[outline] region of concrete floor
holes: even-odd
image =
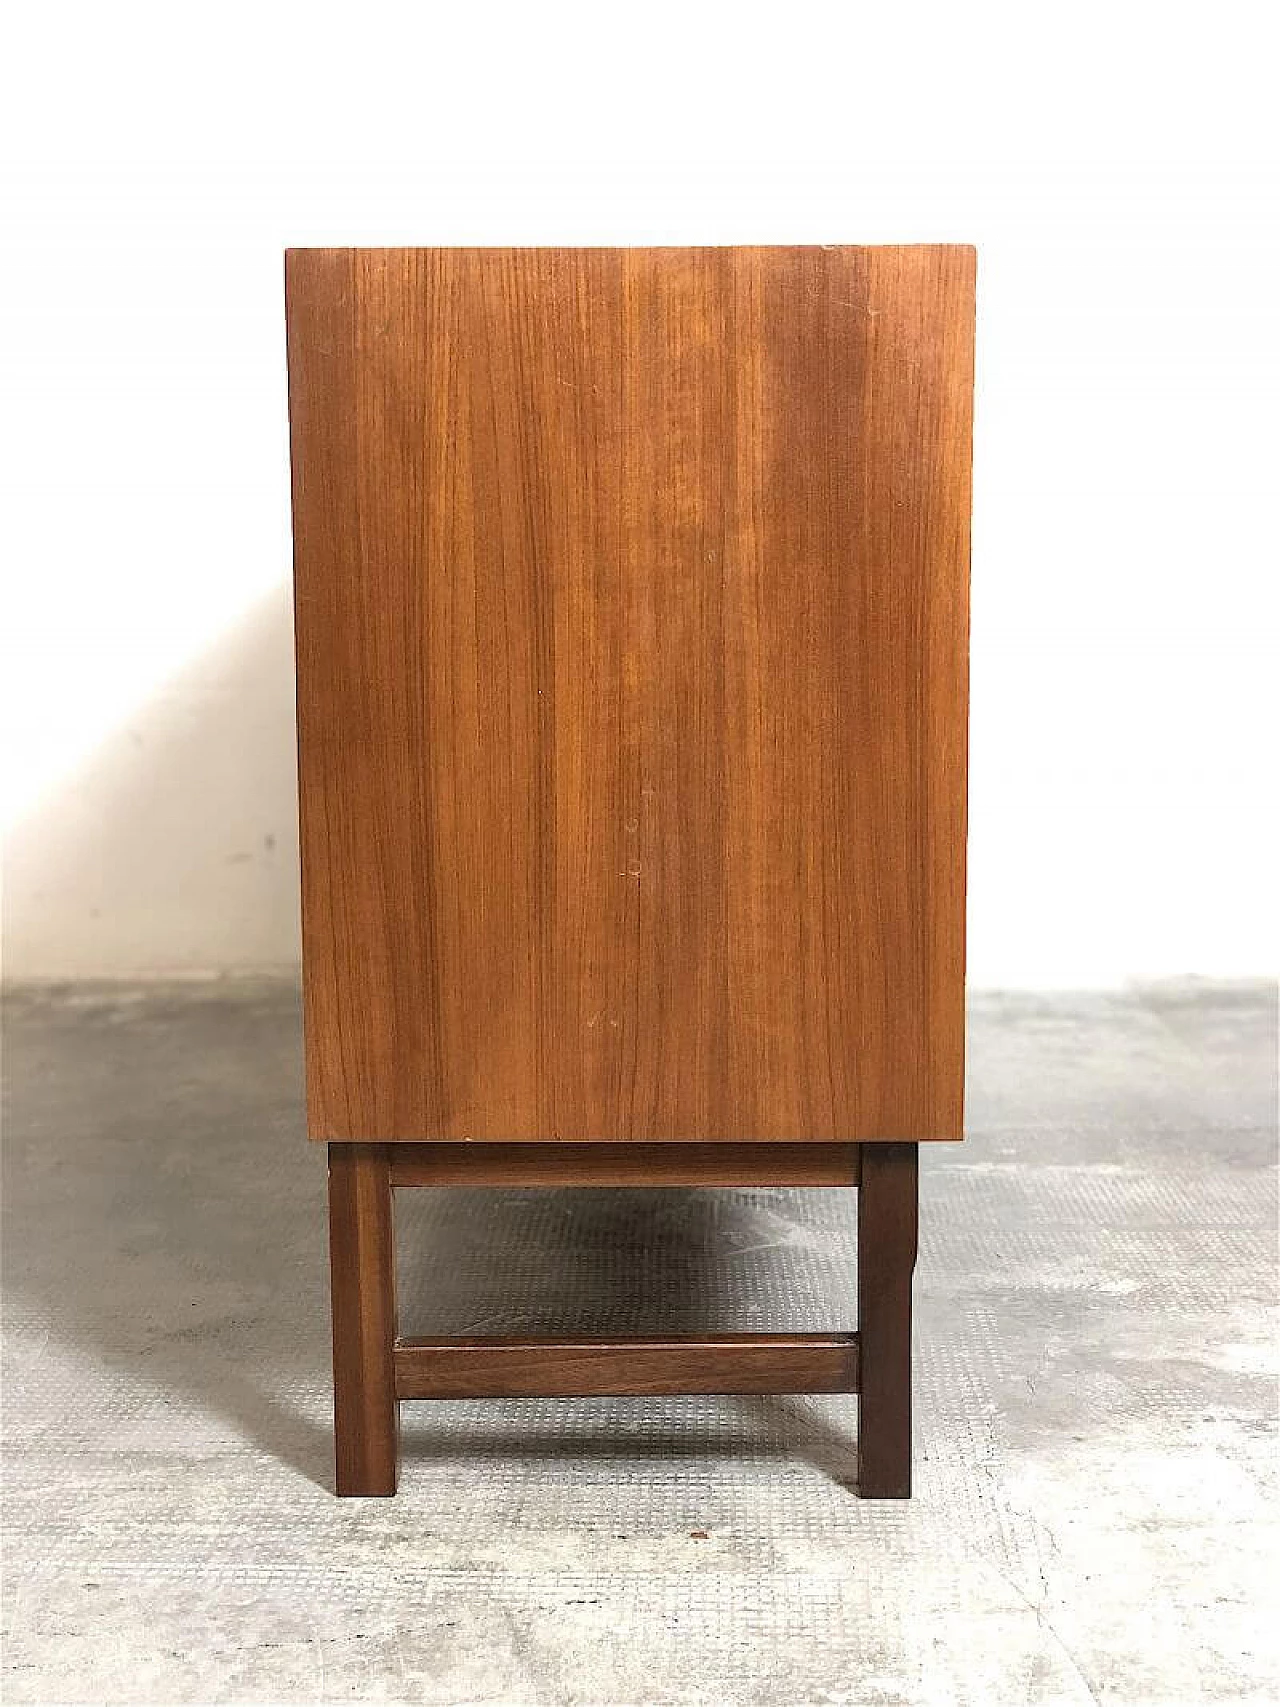
[[[384,1702],[514,1704],[1121,1703],[1274,1702],[1280,1694],[1275,1615],[1264,1589],[1276,1567],[1274,1386],[1276,997],[1270,988],[1168,987],[1100,997],[977,998],[972,1009],[970,1142],[925,1154],[917,1326],[917,1497],[909,1504],[860,1503],[851,1493],[853,1400],[536,1401],[407,1407],[401,1494],[393,1501],[337,1502],[331,1494],[323,1152],[302,1142],[297,998],[287,985],[235,984],[17,994],[7,1022],[5,1419],[7,1451],[5,1702]],[[450,1193],[409,1193],[400,1216],[404,1331],[849,1325],[854,1219],[849,1193]]]

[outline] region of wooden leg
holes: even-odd
[[[379,1144],[337,1143],[329,1144],[329,1205],[335,1420],[336,1491],[338,1495],[393,1495],[397,1489],[398,1418],[393,1359],[396,1324],[392,1200],[388,1147]]]
[[[918,1157],[915,1143],[864,1144],[858,1208],[858,1271],[860,1382],[858,1449],[858,1494],[864,1498],[907,1498],[911,1491],[911,1287],[917,1247],[918,1199]]]

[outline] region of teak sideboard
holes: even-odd
[[[864,1496],[907,1496],[911,1469],[911,1285],[916,1249],[918,1142],[962,1137],[968,610],[974,251],[962,246],[292,250],[286,268],[294,527],[308,1132],[328,1145],[338,1493],[394,1493],[400,1400],[494,1395],[857,1392],[857,1486]],[[820,1185],[858,1188],[858,1326],[850,1332],[560,1339],[397,1337],[392,1192],[452,1183],[555,1185]]]

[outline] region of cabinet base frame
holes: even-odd
[[[394,1495],[398,1468],[398,1408],[401,1400],[523,1396],[858,1393],[857,1490],[862,1497],[909,1497],[911,1489],[911,1285],[917,1250],[918,1152],[916,1143],[563,1144],[331,1143],[328,1147],[335,1416],[336,1492],[341,1496]],[[858,1324],[856,1333],[666,1335],[657,1337],[399,1338],[396,1329],[393,1190],[447,1185],[624,1186],[841,1186],[858,1188]]]

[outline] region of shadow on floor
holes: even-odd
[[[7,1000],[8,1101],[3,1162],[5,1315],[14,1330],[6,1393],[20,1433],[24,1372],[52,1341],[105,1372],[111,1389],[140,1418],[139,1451],[169,1443],[211,1454],[243,1441],[323,1488],[332,1486],[324,1150],[303,1140],[297,991],[276,981],[240,980],[175,986],[22,990]],[[853,1194],[810,1192],[444,1190],[397,1194],[402,1332],[642,1332],[833,1327],[852,1322]],[[853,1400],[846,1431],[798,1401],[708,1401],[672,1417],[669,1435],[636,1431],[609,1412],[594,1438],[579,1425],[557,1435],[560,1401],[541,1401],[516,1429],[490,1410],[497,1433],[474,1428],[475,1409],[417,1404],[405,1409],[407,1461],[469,1455],[564,1458],[667,1453],[707,1441],[747,1454],[802,1454],[840,1481],[853,1475]],[[70,1407],[67,1429],[92,1431],[93,1419]]]

